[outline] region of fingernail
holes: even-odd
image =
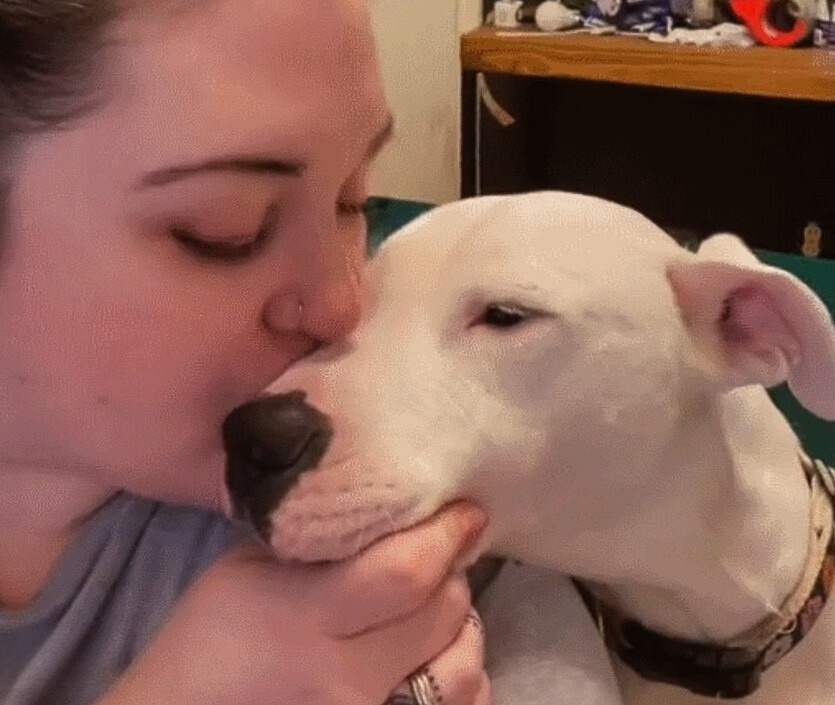
[[[488,516],[483,510],[477,507],[473,507],[467,509],[462,517],[462,524],[464,532],[459,550],[459,554],[468,551],[479,539],[488,522]]]

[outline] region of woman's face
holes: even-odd
[[[126,18],[114,31],[118,40],[103,62],[102,76],[111,94],[102,108],[67,130],[30,138],[15,158],[7,237],[0,262],[0,458],[3,465],[44,469],[164,499],[205,504],[215,502],[223,465],[219,428],[231,408],[253,396],[304,353],[351,330],[358,316],[358,276],[365,249],[366,170],[388,133],[389,117],[377,73],[367,18],[360,0],[222,0],[164,19],[152,13]]]

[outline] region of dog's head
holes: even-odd
[[[350,341],[316,353],[287,372],[262,399],[232,412],[225,426],[230,494],[237,511],[251,518],[281,557],[309,561],[338,559],[352,555],[380,536],[416,523],[456,498],[472,498],[492,515],[485,543],[524,560],[554,565],[554,536],[564,545],[603,525],[615,531],[621,516],[643,501],[648,485],[663,485],[670,469],[664,462],[671,441],[711,398],[733,388],[753,384],[770,386],[788,380],[799,399],[819,416],[835,417],[835,336],[824,306],[804,285],[790,275],[762,266],[735,237],[717,235],[697,254],[687,252],[641,214],[599,199],[564,193],[537,193],[520,196],[471,199],[435,209],[391,238],[370,263],[364,320]]]

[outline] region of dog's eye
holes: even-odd
[[[482,318],[483,324],[493,328],[511,328],[518,325],[526,320],[528,316],[525,311],[520,309],[502,305],[494,304],[487,307],[484,312]]]

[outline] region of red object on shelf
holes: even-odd
[[[778,47],[790,47],[803,40],[809,33],[811,29],[811,24],[802,18],[798,18],[790,31],[785,32],[777,29],[771,22],[769,18],[769,10],[772,0],[730,0],[731,8],[739,18],[743,20],[757,41],[764,45]]]

